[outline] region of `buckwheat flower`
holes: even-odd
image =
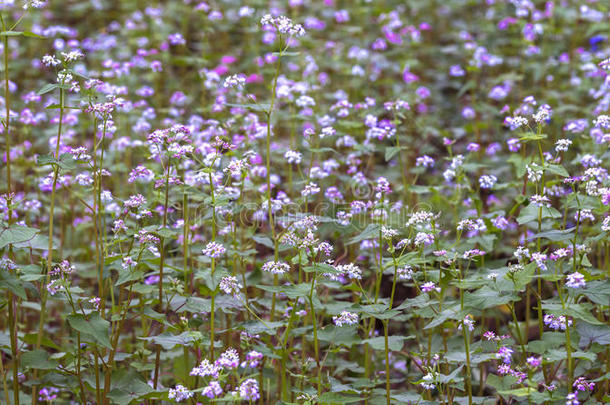
[[[139,165],[131,171],[129,175],[128,182],[131,183],[135,182],[135,181],[147,183],[154,179],[154,172],[142,165]]]
[[[583,377],[581,376],[576,379],[573,383],[573,387],[578,391],[593,391],[595,387],[595,383],[590,381],[588,381]]]
[[[202,391],[201,390],[202,395],[208,398],[212,399],[220,396],[223,392],[222,388],[218,382],[216,381],[212,381],[207,385],[209,386],[204,387]]]
[[[468,230],[475,230],[476,228],[476,224],[473,220],[469,219],[464,219],[459,221],[457,226],[456,227],[457,231]]]
[[[154,235],[150,233],[145,230],[141,229],[140,231],[133,236],[138,240],[139,243],[144,244],[158,244],[160,241],[160,239]]]
[[[62,284],[60,279],[54,279],[56,280],[52,280],[47,284],[46,288],[49,294],[51,295],[55,295],[56,293],[65,289],[63,285]]]
[[[84,173],[79,173],[74,179],[77,184],[84,186],[88,186],[92,184],[93,184],[93,180],[88,174]]]
[[[543,383],[542,385],[547,391],[552,392],[556,390],[557,388],[556,384],[552,383],[549,385],[547,385]]]
[[[516,116],[514,117],[506,117],[504,121],[504,124],[509,126],[510,130],[515,130],[521,127],[529,125],[528,124],[528,119],[522,116]]]
[[[572,141],[568,139],[560,139],[556,142],[555,147],[556,152],[566,152],[571,144],[572,144]]]
[[[45,1],[37,0],[25,0],[24,2],[23,9],[26,10],[30,8],[41,8],[46,5],[45,4],[46,2]]]
[[[473,249],[465,252],[464,251],[463,258],[464,259],[471,259],[478,256],[483,256],[487,253],[484,251],[482,251],[478,249]]]
[[[375,190],[380,193],[384,193],[386,194],[391,192],[390,184],[388,180],[384,177],[378,177],[377,182]]]
[[[422,166],[426,168],[432,167],[435,163],[434,159],[427,155],[423,155],[421,156],[416,158],[416,165],[417,167]]]
[[[535,163],[531,163],[526,166],[528,180],[535,182],[537,182],[541,180],[543,172],[543,170],[541,166]]]
[[[427,390],[431,390],[435,388],[436,387],[435,382],[436,381],[435,374],[431,373],[429,373],[422,377],[422,382],[421,380],[420,385],[421,387]]]
[[[233,348],[229,348],[219,356],[215,363],[217,366],[229,369],[233,369],[238,367],[240,362],[239,361],[239,355],[237,351]]]
[[[93,308],[97,311],[100,309],[101,299],[98,297],[93,297],[87,301],[91,304],[92,304]]]
[[[484,339],[489,341],[497,339],[496,338],[496,334],[492,331],[486,331],[483,335],[483,337]]]
[[[495,272],[492,272],[487,275],[487,279],[495,281],[499,275],[499,274]]]
[[[522,260],[531,256],[529,251],[530,250],[522,246],[520,246],[514,251],[513,255],[518,258],[516,259]]]
[[[115,234],[126,231],[127,229],[127,227],[122,219],[118,219],[113,222],[113,227],[112,229]]]
[[[536,252],[531,254],[531,261],[535,262],[538,268],[542,271],[546,271],[547,267],[545,263],[544,263],[548,258],[547,254],[545,254],[540,252]]]
[[[585,278],[584,275],[578,272],[574,272],[574,273],[567,275],[565,285],[570,288],[575,288],[573,289],[581,288],[586,286]]]
[[[471,315],[469,313],[458,326],[458,330],[462,331],[462,326],[464,325],[467,327],[469,331],[473,331],[474,329],[475,321]]]
[[[497,177],[493,175],[484,175],[479,178],[479,180],[480,188],[485,189],[490,189],[494,186],[497,181]]]
[[[146,199],[140,194],[136,194],[138,195],[134,195],[130,196],[128,200],[124,202],[125,207],[132,208],[138,208],[145,204],[146,204]]]
[[[610,129],[610,116],[608,115],[600,115],[593,121],[596,128]]]
[[[396,272],[397,272],[398,279],[403,280],[411,280],[413,275],[413,270],[411,266],[407,265],[407,266],[397,268]]]
[[[505,346],[499,348],[498,352],[496,354],[496,358],[501,359],[506,364],[510,364],[512,360],[512,355],[514,351],[510,348]]]
[[[347,325],[353,325],[358,323],[359,318],[357,314],[346,311],[342,311],[339,316],[333,316],[333,321],[336,326],[341,327]]]
[[[226,248],[221,244],[216,242],[209,242],[206,246],[202,251],[203,255],[207,256],[211,258],[219,258],[226,252]]]
[[[541,365],[541,359],[540,357],[530,356],[532,357],[528,357],[526,361],[529,368],[535,369]]]
[[[438,287],[436,287],[435,283],[430,281],[423,284],[420,286],[422,292],[429,292],[434,291],[439,292],[442,290]]]
[[[283,274],[289,271],[290,270],[290,266],[286,263],[277,261],[269,261],[262,265],[262,270],[265,271],[269,272],[273,274]]]
[[[584,210],[579,210],[574,216],[574,220],[583,222],[585,220],[595,221],[595,219],[594,215],[590,209],[582,209]]]
[[[362,279],[362,272],[360,268],[356,265],[352,263],[348,263],[350,264],[343,264],[335,266],[336,269],[347,276],[347,277],[351,279],[355,279],[359,280]]]
[[[169,391],[168,398],[170,399],[174,399],[177,401],[183,401],[190,398],[194,396],[194,393],[187,388],[182,385],[176,385],[175,387],[170,389]]]
[[[240,284],[235,276],[226,276],[221,279],[219,285],[219,289],[225,293],[225,294],[229,294],[237,297],[243,286]]]
[[[58,395],[59,391],[57,388],[53,387],[45,387],[39,390],[39,396],[38,400],[41,401],[46,401],[51,402],[58,398]]]
[[[79,50],[73,50],[69,52],[61,52],[61,54],[63,58],[66,62],[73,62],[79,59],[80,59],[84,58],[84,54]]]
[[[199,365],[195,367],[190,371],[190,375],[192,376],[207,377],[211,377],[217,379],[220,371],[220,367],[215,364],[210,363],[208,359],[203,359]]]
[[[434,243],[435,238],[433,234],[429,233],[422,232],[418,232],[415,237],[414,241],[414,245],[417,246],[428,246]]]
[[[499,375],[505,375],[512,374],[513,370],[511,368],[509,364],[501,364],[500,366],[499,364],[497,371]]]
[[[239,389],[239,397],[244,400],[251,401],[255,401],[260,399],[258,382],[254,379],[250,378],[240,384]]]
[[[46,66],[56,66],[62,63],[61,62],[61,61],[54,56],[50,55],[44,55],[42,59],[42,63]]]
[[[465,75],[465,72],[463,68],[459,65],[452,65],[450,68],[449,75],[455,77],[461,77]]]
[[[418,226],[422,227],[429,228],[431,222],[434,218],[434,213],[427,211],[418,211],[413,213],[409,219],[404,226],[410,227],[408,226]]]
[[[531,202],[539,207],[550,207],[550,200],[547,196],[543,195],[536,195],[538,194],[530,196],[530,200]]]
[[[240,74],[235,74],[226,78],[223,84],[224,88],[235,88],[233,87],[242,88],[245,84],[246,80],[244,76]]]
[[[302,155],[301,153],[296,151],[288,150],[284,155],[284,157],[288,163],[293,164],[300,164],[302,160]]]
[[[247,367],[251,368],[255,368],[259,366],[260,362],[263,358],[263,354],[259,352],[252,350],[246,354],[246,360],[240,364],[243,369]]]
[[[511,138],[507,140],[507,145],[509,149],[510,152],[516,152],[520,150],[521,146],[520,140],[517,138]]]
[[[381,231],[383,239],[387,239],[390,240],[398,235],[398,231],[394,229],[384,226],[383,225]]]
[[[480,150],[480,144],[471,142],[467,145],[466,149],[471,152],[476,152]]]
[[[136,266],[137,266],[138,263],[130,257],[128,256],[129,257],[124,257],[121,264],[123,269],[126,270],[128,270]]]
[[[568,393],[566,397],[566,401],[565,404],[568,405],[580,405],[580,403],[577,396],[577,393]]]
[[[320,189],[316,183],[310,182],[311,183],[307,184],[301,192],[301,195],[305,197],[306,196],[318,194],[320,191]]]
[[[168,36],[168,40],[171,45],[182,45],[186,44],[186,41],[182,35],[183,34],[177,33],[173,33],[175,34],[171,34]]]
[[[551,116],[552,112],[551,108],[549,105],[545,104],[540,106],[538,110],[533,116],[534,120],[538,123],[541,123],[549,120]]]
[[[562,331],[566,329],[566,325],[571,327],[572,323],[572,319],[568,319],[564,316],[556,316],[551,314],[547,314],[543,316],[543,321],[545,325],[554,330],[562,330]]]

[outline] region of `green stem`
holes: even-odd
[[[158,306],[158,311],[163,314],[163,277],[165,258],[164,237],[160,236],[160,265],[159,269]],[[169,199],[169,180],[171,164],[171,159],[170,159],[167,166],[165,180],[165,195],[164,202],[163,225],[163,229],[165,229],[167,225],[167,219]],[[161,346],[157,346],[155,360],[155,365],[153,381],[153,385],[156,390],[157,387],[160,368],[160,358]],[[160,333],[163,333],[163,325],[161,322],[160,327]]]

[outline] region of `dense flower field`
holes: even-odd
[[[237,402],[255,404],[593,404],[610,402],[610,18],[610,3],[593,0],[120,0],[1,0],[0,125],[2,151],[0,203],[0,404],[136,404]]]

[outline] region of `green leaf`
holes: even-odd
[[[358,396],[342,394],[335,392],[324,392],[318,399],[319,404],[341,404],[359,402],[362,400],[362,397],[358,395]]]
[[[537,392],[534,388],[530,387],[524,387],[515,389],[507,390],[502,390],[497,392],[501,395],[507,396],[526,397],[533,393],[533,392]]]
[[[5,247],[10,244],[15,244],[25,242],[32,240],[39,230],[37,229],[15,224],[1,231],[0,236],[0,249]]]
[[[587,308],[591,306],[584,303],[582,304],[573,304],[569,305],[564,309],[561,304],[543,303],[542,308],[556,315],[562,315],[579,319],[591,324],[596,325],[603,325],[603,323],[596,319],[591,313],[589,308]]]
[[[583,322],[577,322],[576,329],[580,337],[579,347],[584,348],[593,343],[597,343],[601,345],[610,345],[610,326],[605,325],[601,326],[596,326]]]
[[[600,281],[592,281],[587,283],[586,289],[582,290],[582,293],[595,304],[603,305],[607,306],[610,301],[610,281],[606,280],[604,281],[598,280]]]
[[[347,241],[346,245],[354,244],[366,239],[375,238],[379,237],[380,225],[376,224],[369,224],[360,234],[352,238]]]
[[[402,349],[405,340],[413,338],[413,336],[388,336],[388,346],[389,350],[394,351],[399,351]],[[367,343],[375,350],[385,350],[385,337],[383,336],[376,337],[362,340],[362,345]]]
[[[573,239],[575,227],[567,229],[563,230],[552,230],[539,233],[536,234],[527,238],[528,241],[530,241],[541,238],[545,238],[554,241],[561,241]]]
[[[23,32],[19,31],[1,31],[0,34],[0,36],[12,37],[15,36],[22,36],[23,34]]]
[[[25,352],[21,354],[21,362],[23,366],[31,369],[35,369],[50,370],[54,369],[58,366],[58,362],[54,360],[49,360],[49,354],[45,350],[39,349],[33,351]]]
[[[405,146],[401,147],[393,146],[391,147],[386,147],[385,152],[385,161],[387,162],[389,161],[401,151],[402,150],[407,148]]]
[[[358,335],[356,326],[354,325],[339,327],[334,325],[330,325],[318,331],[318,340],[325,342],[331,342],[337,346],[345,346],[350,347],[356,344],[360,344],[362,340]]]
[[[61,87],[62,86],[56,83],[49,83],[42,87],[37,93],[39,95],[43,95],[52,91],[56,89]]]
[[[270,105],[266,104],[241,104],[229,103],[225,103],[226,106],[237,108],[242,108],[260,112],[268,112],[270,108]]]
[[[541,214],[540,213],[540,208],[535,204],[531,203],[523,208],[520,213],[518,219],[517,217],[517,222],[521,225],[534,221],[538,221],[539,215],[541,215],[541,219],[550,218],[556,219],[562,217],[561,213],[552,207],[542,207]]]
[[[544,170],[560,176],[563,177],[569,177],[569,173],[567,171],[563,166],[559,165],[546,165],[545,167],[544,165]]]
[[[5,36],[9,37],[22,36],[32,38],[43,39],[47,38],[29,31],[2,31],[1,33],[0,31],[0,36]]]
[[[542,140],[547,138],[547,134],[539,134],[532,132],[528,132],[524,134],[518,139],[525,141],[533,141]]]
[[[141,401],[145,395],[154,392],[153,388],[141,379],[141,378],[134,370],[127,371],[120,369],[118,371],[112,373],[112,390],[108,393],[108,397],[113,400],[114,403],[121,405],[127,405],[135,401]]]
[[[282,57],[287,56],[297,56],[301,53],[299,52],[281,52],[283,53],[277,52],[276,52],[271,53],[275,56],[279,56],[281,55]]]
[[[164,350],[169,350],[176,346],[184,346],[188,347],[192,346],[194,341],[201,338],[201,334],[198,332],[184,332],[179,335],[173,335],[169,332],[165,332],[159,335],[150,337],[139,337],[139,339],[149,341],[162,346]]]
[[[24,335],[22,339],[25,343],[29,344],[34,345],[37,343],[38,338],[38,334],[36,333],[29,333],[25,335]],[[45,346],[50,347],[58,351],[61,351],[60,347],[55,344],[49,337],[45,336],[43,336],[41,342],[41,344]]]
[[[112,347],[109,338],[109,334],[110,322],[102,318],[99,313],[93,311],[90,315],[88,320],[83,314],[72,314],[67,317],[68,322],[72,328],[84,335],[92,337],[94,342],[112,350]]]

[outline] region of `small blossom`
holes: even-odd
[[[177,401],[183,401],[190,398],[194,396],[194,393],[184,386],[182,385],[176,385],[175,387],[170,389],[169,391],[168,398],[170,399],[174,399]]]
[[[565,284],[567,287],[576,289],[577,288],[581,288],[586,286],[584,275],[578,272],[574,272],[574,273],[567,275]]]
[[[335,316],[333,317],[333,321],[335,325],[341,327],[345,325],[353,325],[357,323],[358,323],[358,316],[357,314],[346,311],[342,311],[339,316]]]
[[[209,242],[206,246],[202,251],[203,255],[207,256],[211,258],[218,258],[222,256],[226,251],[226,249],[222,244],[215,242]]]
[[[221,279],[219,286],[220,290],[227,294],[234,295],[232,296],[237,297],[243,286],[240,284],[235,276],[226,276]]]

